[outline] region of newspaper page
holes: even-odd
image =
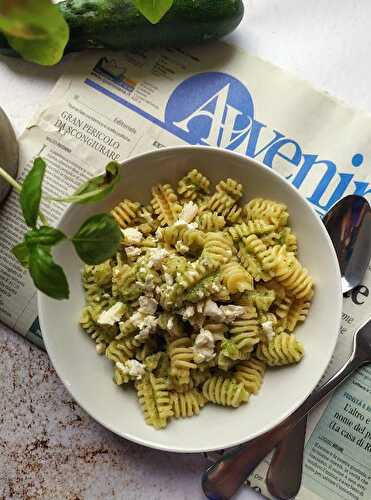
[[[44,186],[50,195],[70,194],[83,180],[101,171],[109,160],[119,161],[142,152],[173,145],[196,144],[226,148],[254,158],[282,175],[305,196],[321,217],[343,196],[355,193],[371,199],[371,117],[348,107],[280,69],[231,45],[215,42],[202,47],[128,53],[93,53],[77,56],[20,139],[20,179],[24,178],[35,156],[42,155],[49,166]],[[371,498],[371,369],[363,368],[309,419],[303,485],[297,497],[301,500],[344,498],[349,499]],[[24,227],[17,198],[13,192],[0,212],[0,243],[2,250],[0,265],[0,319],[42,347],[42,339],[37,319],[35,289],[27,275],[10,254],[9,249],[20,240]],[[324,379],[341,366],[350,354],[353,333],[368,318],[370,307],[371,267],[362,284],[344,298],[343,321],[336,351]],[[266,495],[265,475],[269,462],[267,458],[250,477],[251,485]],[[50,221],[57,222],[63,210],[60,204],[42,207]]]

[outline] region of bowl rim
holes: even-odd
[[[304,393],[302,397],[276,420],[273,426],[265,426],[251,435],[248,440],[241,438],[228,443],[222,443],[208,447],[182,448],[181,444],[176,447],[159,443],[148,439],[143,439],[130,433],[115,428],[96,415],[94,409],[87,409],[73,389],[72,384],[67,383],[64,377],[60,376],[59,362],[49,348],[48,334],[44,335],[45,327],[43,315],[43,304],[44,294],[37,290],[37,303],[40,326],[46,350],[53,367],[67,391],[77,403],[91,418],[116,435],[140,445],[159,450],[177,453],[198,453],[215,451],[230,448],[250,441],[268,432],[280,424],[300,406],[315,388],[327,369],[332,358],[339,336],[343,303],[342,299],[341,276],[338,260],[333,244],[323,223],[322,232],[327,240],[329,248],[336,271],[337,290],[333,290],[336,302],[331,314],[337,316],[337,334],[333,336],[329,359],[322,373],[319,373],[315,384],[312,389]],[[196,145],[178,145],[145,152],[126,159],[119,164],[124,167],[131,162],[156,155],[163,152],[174,152],[179,153],[183,150],[198,150],[211,151],[217,154],[236,157],[243,161],[254,164],[259,168],[267,169],[269,174],[274,176],[286,184],[289,189],[306,204],[314,217],[318,218],[318,215],[305,197],[282,176],[262,163],[250,157],[237,152],[215,147]],[[69,205],[58,222],[58,228],[62,224],[64,219],[73,208],[73,205]]]

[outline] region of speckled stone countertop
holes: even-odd
[[[151,450],[119,438],[96,423],[73,401],[57,377],[46,354],[6,328],[0,328],[0,498],[73,500],[92,499],[199,499],[203,498],[200,487],[200,474],[206,464],[202,455],[177,455]]]

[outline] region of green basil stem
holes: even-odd
[[[11,176],[0,166],[0,177],[1,177],[7,182],[19,193],[20,193],[22,189],[22,185],[20,184]],[[48,225],[48,221],[46,217],[40,212],[39,213],[39,217],[41,221],[44,225]]]
[[[12,177],[0,166],[0,176],[2,177],[19,193],[21,192],[22,186]]]
[[[73,203],[77,201],[83,201],[88,199],[99,194],[101,194],[102,190],[102,188],[96,190],[87,192],[87,193],[79,195],[73,195],[61,198],[45,196],[45,200],[49,201],[68,203]]]

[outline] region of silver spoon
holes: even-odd
[[[0,166],[13,177],[15,177],[17,172],[19,152],[17,140],[14,131],[10,122],[3,110],[0,108]],[[10,185],[0,178],[0,203],[5,199],[10,189]]]
[[[306,415],[312,409],[331,391],[355,370],[364,364],[371,361],[371,324],[367,324],[359,330],[354,338],[354,348],[352,356],[346,365],[325,384],[320,389],[315,389],[300,407],[277,427],[244,445],[224,454],[221,459],[206,470],[202,479],[203,490],[208,498],[215,500],[222,500],[230,498],[238,489],[258,464]],[[367,224],[368,234],[371,226],[371,213],[367,203],[360,206],[359,217],[352,217],[351,212],[345,219],[346,223],[341,224],[341,240],[345,243],[353,240],[349,237],[352,233],[351,226],[361,227],[362,218],[366,220],[362,224]],[[362,252],[362,244],[353,244],[353,250],[348,249],[348,255],[360,256]],[[351,270],[358,275],[360,274],[359,266],[353,265],[343,265],[347,273]],[[340,262],[344,262],[347,252],[341,251],[338,255]],[[363,242],[366,248],[369,253],[369,244],[364,237]],[[353,280],[348,276],[347,282],[352,284]]]
[[[334,245],[338,257],[342,279],[342,292],[345,294],[361,283],[371,257],[371,232],[368,202],[362,197],[355,195],[351,195],[342,199],[328,212],[323,221]],[[267,486],[270,493],[279,500],[287,500],[295,497],[300,489],[302,479],[303,457],[307,419],[303,418],[300,422],[285,438],[277,447],[270,464],[266,479]]]

